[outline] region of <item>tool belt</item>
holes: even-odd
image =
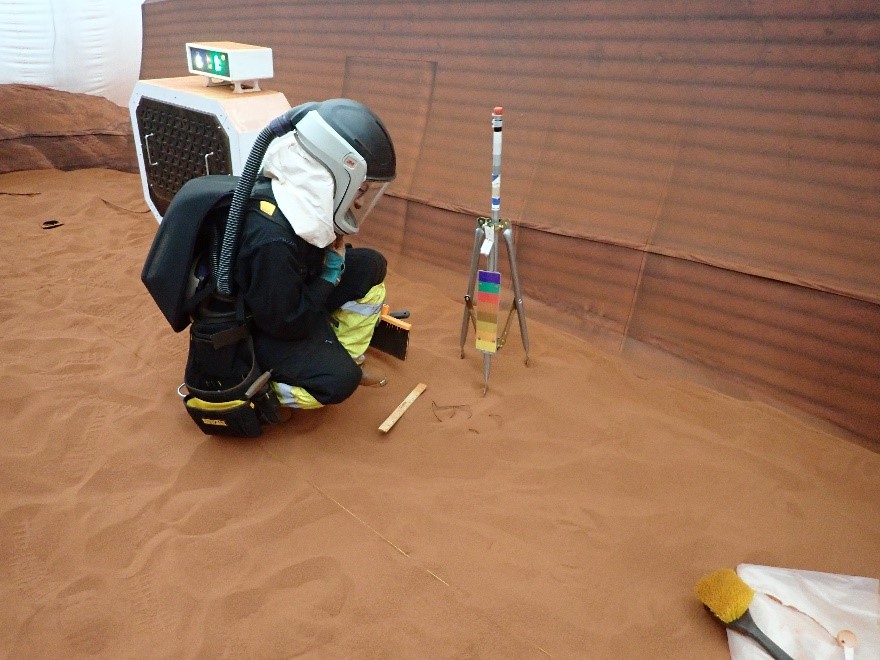
[[[280,404],[270,383],[271,371],[262,371],[257,363],[249,323],[233,311],[207,314],[191,323],[189,351],[183,384],[177,389],[189,415],[205,434],[238,437],[257,437],[261,435],[262,425],[280,422],[279,412]]]

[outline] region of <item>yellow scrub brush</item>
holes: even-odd
[[[711,573],[702,578],[695,587],[695,593],[701,602],[728,627],[752,638],[775,660],[794,660],[762,631],[761,631],[753,619],[748,609],[755,594],[754,590],[745,583],[733,569],[726,568]]]

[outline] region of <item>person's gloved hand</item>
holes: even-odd
[[[333,244],[325,248],[325,259],[320,277],[334,285],[338,284],[339,281],[345,268],[345,246],[343,236],[337,236]]]

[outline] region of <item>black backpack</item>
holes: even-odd
[[[225,175],[207,175],[190,180],[175,194],[159,226],[142,271],[142,281],[175,333],[190,327],[189,352],[182,385],[178,389],[187,411],[205,434],[256,438],[262,432],[262,424],[279,422],[279,403],[269,383],[271,373],[260,368],[256,361],[247,313],[242,300],[234,295],[221,295],[217,289],[217,265],[233,195],[239,183],[239,177]]]

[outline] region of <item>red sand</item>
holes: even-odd
[[[137,175],[108,170],[14,172],[0,176],[0,348],[2,352],[0,502],[0,655],[16,658],[267,657],[439,658],[728,658],[726,634],[691,594],[695,582],[708,571],[744,562],[873,577],[880,573],[880,456],[817,421],[695,382],[647,356],[614,355],[530,316],[531,364],[526,368],[517,328],[493,362],[489,393],[482,397],[482,362],[469,337],[465,360],[458,357],[462,302],[466,273],[439,272],[417,261],[394,259],[388,282],[393,304],[413,311],[410,356],[404,363],[378,353],[369,358],[391,376],[385,389],[362,388],[343,405],[296,415],[255,441],[229,441],[203,436],[186,415],[175,391],[182,375],[187,336],[173,334],[138,279],[156,224],[144,205]],[[419,381],[429,387],[387,435],[376,428]],[[64,224],[42,230],[47,218]]]

